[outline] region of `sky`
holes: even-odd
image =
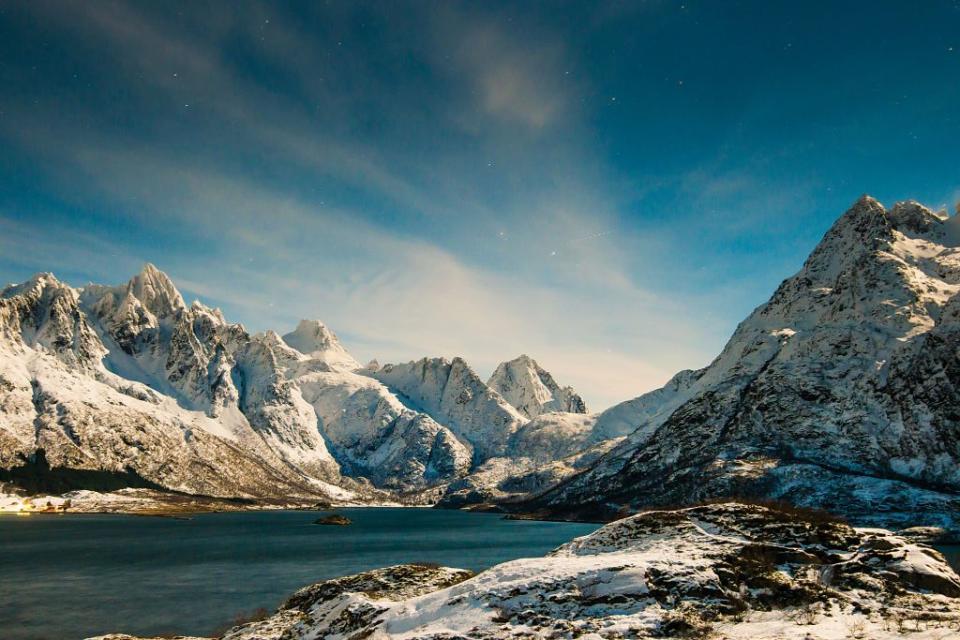
[[[322,319],[360,361],[400,362],[427,356],[463,356],[484,378],[501,361],[526,353],[582,394],[594,411],[660,386],[677,370],[709,364],[741,320],[798,267],[835,219],[865,192],[888,204],[908,198],[951,210],[960,196],[960,2],[896,2],[614,2],[132,2],[7,2],[0,3],[0,282],[18,282],[45,270],[74,285],[125,282],[149,260],[170,275],[187,298],[215,306],[251,331],[290,331],[301,317]]]

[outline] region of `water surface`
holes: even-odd
[[[204,514],[189,520],[109,515],[42,515],[0,517],[0,636],[5,640],[67,640],[115,631],[145,635],[210,634],[242,612],[274,607],[299,587],[323,579],[405,562],[429,562],[477,570],[511,559],[541,555],[572,538],[593,531],[597,525],[503,520],[498,515],[427,509],[368,508],[339,510],[355,523],[347,527],[313,525],[319,513],[290,511]],[[939,546],[954,568],[960,570],[960,546]]]
[[[428,509],[363,508],[338,510],[355,522],[348,527],[312,525],[319,513],[290,511],[202,514],[190,520],[112,515],[41,515],[0,517],[0,636],[6,640],[66,640],[115,631],[144,635],[175,634],[209,634],[241,612],[264,607],[272,609],[299,587],[319,580],[405,562],[427,562],[478,570],[518,557],[539,556],[574,537],[593,531],[598,525],[503,520],[499,515]]]
[[[936,547],[946,558],[948,562],[959,575],[960,573],[960,545],[945,545]]]

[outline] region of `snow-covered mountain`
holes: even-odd
[[[837,221],[797,274],[783,282],[770,299],[742,322],[718,358],[701,371],[680,373],[664,388],[613,408],[598,417],[598,435],[629,434],[625,440],[588,470],[537,499],[533,506],[583,513],[609,513],[622,506],[688,503],[715,496],[738,495],[778,499],[878,518],[895,511],[907,519],[950,520],[960,506],[960,242],[958,219],[935,213],[914,202],[899,203],[889,210],[865,196]]]
[[[497,392],[522,415],[531,419],[548,412],[587,413],[584,401],[571,387],[560,387],[549,372],[540,367],[536,361],[526,355],[522,355],[512,360],[501,363],[495,370],[486,385]]]
[[[546,421],[532,422],[486,385],[462,359],[425,358],[416,363],[362,367],[320,321],[305,320],[282,338],[272,330],[254,335],[198,301],[188,306],[168,276],[149,264],[124,285],[72,288],[46,273],[0,291],[0,469],[39,465],[38,474],[85,471],[95,475],[72,475],[68,488],[96,489],[126,484],[215,496],[362,498],[375,489],[414,496],[419,501],[437,500],[450,485],[464,479],[486,499],[503,493],[496,484],[550,465],[550,486],[576,470],[556,461],[591,445],[592,420],[571,421],[559,412]]]
[[[294,331],[283,336],[284,343],[308,356],[311,360],[325,363],[332,371],[352,371],[360,368],[360,364],[346,351],[335,334],[322,323],[316,320],[302,320]]]
[[[221,418],[214,417],[237,393],[232,381],[217,374],[217,366],[227,355],[216,351],[201,359],[198,339],[183,340],[184,327],[204,327],[217,316],[207,309],[184,307],[181,298],[154,284],[152,270],[147,269],[122,289],[93,288],[82,296],[49,274],[40,274],[23,284],[6,288],[0,295],[0,466],[10,468],[36,461],[40,450],[47,465],[57,468],[133,475],[165,488],[210,495],[256,495],[285,492],[295,496],[321,492],[322,483],[311,485],[270,450],[249,423],[243,424],[231,410]],[[329,455],[319,447],[315,461],[322,467]],[[151,380],[169,395],[143,383]],[[130,378],[116,374],[117,369],[126,369]]]
[[[187,305],[169,278],[150,264],[124,285],[73,288],[44,273],[0,293],[0,471],[31,465],[89,473],[71,476],[70,487],[98,489],[103,480],[212,496],[292,497],[351,500],[379,491],[450,505],[528,501],[518,508],[607,517],[622,508],[686,503],[717,496],[742,495],[843,509],[849,515],[957,526],[960,480],[960,223],[908,201],[887,210],[866,196],[838,220],[803,266],[740,325],[718,358],[702,370],[680,372],[662,388],[589,416],[578,396],[525,356],[502,364],[485,384],[463,359],[424,358],[413,363],[359,366],[329,329],[318,321],[304,321],[282,338],[275,332],[252,334],[200,302]]]
[[[488,422],[474,410],[444,400],[435,407],[439,415],[452,418],[455,431],[471,437],[462,439],[428,414],[411,408],[379,381],[352,372],[360,367],[323,323],[307,320],[282,338],[272,331],[251,335],[240,325],[228,323],[220,312],[196,302],[188,306],[170,279],[150,264],[124,285],[71,288],[49,274],[41,274],[22,284],[5,288],[0,298],[0,469],[42,463],[53,468],[131,476],[148,486],[216,496],[283,496],[362,497],[366,484],[401,492],[446,486],[489,457],[475,452],[477,443],[504,441],[523,423],[508,406],[502,413],[510,419]],[[75,480],[82,487],[88,475]]]
[[[415,407],[435,417],[471,446],[475,460],[480,461],[508,454],[508,444],[511,437],[527,420],[502,397],[484,383],[463,359],[424,358],[419,361],[393,365],[389,364],[377,369],[363,370],[370,376],[380,381],[398,393]]]

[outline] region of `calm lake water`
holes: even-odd
[[[479,570],[510,559],[541,555],[576,536],[593,532],[597,525],[503,520],[499,515],[428,509],[370,508],[337,510],[355,522],[350,526],[314,526],[318,512],[254,512],[199,515],[190,520],[110,515],[42,515],[0,517],[0,633],[5,640],[68,640],[115,631],[136,634],[208,634],[242,612],[275,607],[300,586],[328,578],[401,563],[418,561]]]

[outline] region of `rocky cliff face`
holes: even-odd
[[[932,521],[956,512],[960,478],[960,260],[956,219],[948,219],[910,201],[887,209],[865,196],[838,220],[796,275],[784,281],[770,299],[742,322],[718,358],[702,371],[681,373],[667,387],[619,408],[609,433],[623,433],[631,422],[634,430],[622,444],[584,473],[543,496],[537,504],[584,512],[608,512],[621,506],[687,503],[714,496],[737,495],[782,499],[864,515],[900,511]]]
[[[551,374],[538,365],[536,361],[524,354],[513,360],[499,364],[486,385],[498,393],[522,415],[531,419],[548,412],[587,413],[584,401],[571,387],[561,387],[555,381]]]

